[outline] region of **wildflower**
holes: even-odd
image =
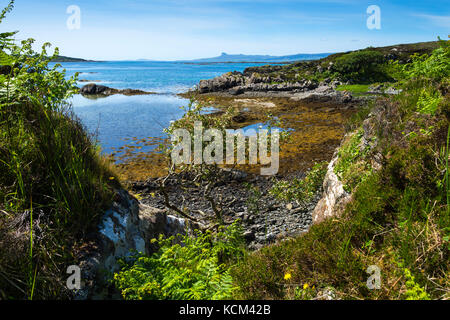
[[[116,177],[110,177],[109,180],[111,180],[111,181],[116,179],[114,178]]]
[[[305,290],[309,288],[309,286],[306,282],[303,287],[304,291]]]
[[[284,277],[284,281],[285,279],[286,281],[291,279],[292,277],[291,273],[286,273]]]

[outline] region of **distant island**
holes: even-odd
[[[57,58],[52,59],[52,62],[97,62],[93,60],[87,60],[79,58],[68,57],[64,56],[59,56],[59,55],[55,57]]]

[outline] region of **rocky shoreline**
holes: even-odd
[[[301,80],[294,82],[287,82],[280,78],[273,78],[269,76],[262,76],[257,73],[245,70],[244,73],[236,72],[230,72],[209,80],[202,80],[194,90],[183,95],[184,96],[194,95],[203,96],[233,97],[248,98],[289,98],[295,101],[312,102],[334,102],[339,104],[366,99],[363,97],[355,97],[349,92],[345,92],[337,91],[336,88],[344,83],[337,81],[333,81],[327,79],[319,83],[311,80]]]

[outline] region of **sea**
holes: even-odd
[[[70,77],[78,72],[80,81],[77,86],[81,87],[89,83],[94,83],[118,89],[138,89],[158,93],[151,95],[142,95],[134,96],[114,95],[95,99],[77,95],[70,99],[74,113],[81,121],[100,146],[104,154],[113,154],[131,143],[150,138],[165,138],[163,129],[169,126],[171,121],[179,119],[185,112],[181,109],[189,104],[189,100],[180,97],[176,94],[186,92],[193,88],[203,79],[210,79],[231,71],[242,71],[248,67],[262,65],[268,63],[222,63],[200,64],[177,62],[129,61],[115,61],[113,62],[73,62],[59,63],[66,72],[66,76]],[[147,144],[142,151],[149,151],[155,147]]]

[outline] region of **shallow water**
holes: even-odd
[[[175,62],[120,61],[120,62],[60,63],[70,77],[79,71],[79,79],[93,81],[98,84],[120,89],[137,89],[160,93],[155,95],[133,96],[116,95],[98,99],[88,99],[80,95],[73,96],[72,102],[74,111],[91,134],[95,135],[102,147],[103,152],[110,154],[134,141],[151,137],[164,138],[163,128],[167,127],[171,121],[180,118],[183,114],[180,106],[187,106],[190,101],[179,97],[175,94],[185,92],[197,85],[200,80],[213,78],[229,71],[243,71],[245,68],[261,64],[252,64],[228,63],[204,65],[187,64]],[[139,150],[145,152],[155,147],[148,145]],[[82,86],[90,82],[79,82],[78,86]]]
[[[101,145],[104,153],[112,153],[124,146],[130,144],[130,140],[142,139],[152,137],[164,137],[163,129],[173,120],[180,118],[184,114],[180,107],[189,103],[186,99],[182,99],[174,95],[122,96],[124,95],[115,95],[95,100],[86,99],[80,95],[76,95],[73,99],[73,108],[75,113],[92,134],[97,138]],[[142,149],[142,151],[148,151],[152,149],[151,145]]]

